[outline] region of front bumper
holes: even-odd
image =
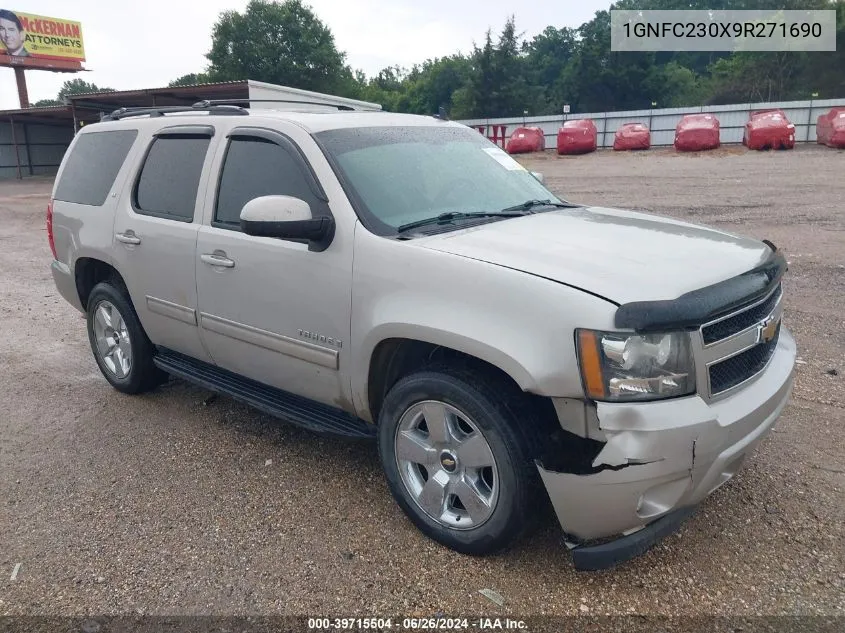
[[[791,394],[796,350],[794,338],[782,327],[777,348],[766,369],[744,388],[726,398],[708,403],[698,396],[648,403],[598,403],[596,410],[600,429],[604,432],[607,442],[592,464],[595,468],[610,467],[594,474],[585,475],[547,470],[538,462],[538,469],[564,532],[577,543],[619,535],[629,535],[672,513],[677,517],[682,509],[691,508],[731,478],[774,425]],[[615,551],[610,565],[643,552],[641,537],[628,556]]]

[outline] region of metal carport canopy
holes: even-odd
[[[249,99],[249,81],[240,81],[200,84],[183,86],[107,92],[103,92],[69,95],[66,99],[76,111],[94,111],[108,113],[124,107],[192,105],[198,101],[208,99]]]

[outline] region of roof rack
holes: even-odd
[[[446,111],[444,106],[440,106],[437,113],[433,115],[431,115],[435,118],[442,120],[449,120],[448,115]]]
[[[261,99],[239,98],[227,99],[203,100],[195,103],[193,107],[206,107],[219,106],[224,104],[253,103],[279,103],[309,105],[329,107],[344,111],[355,111],[355,108],[347,105],[313,101],[297,100],[275,99]]]
[[[281,103],[320,106],[334,108],[343,111],[355,111],[355,109],[348,105],[299,100],[263,99],[234,98],[228,99],[204,100],[197,102],[190,106],[134,107],[123,107],[103,116],[100,121],[114,121],[130,117],[141,116],[158,117],[166,114],[190,112],[207,112],[211,114],[234,115],[249,115],[249,110],[234,104],[265,103]]]
[[[206,104],[203,102],[189,106],[142,107],[126,107],[116,110],[109,114],[102,117],[100,121],[114,121],[129,117],[140,116],[158,117],[166,114],[186,112],[207,112],[211,114],[234,115],[249,115],[249,110],[237,106],[217,105]]]

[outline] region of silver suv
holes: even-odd
[[[85,314],[92,352],[105,378],[122,393],[141,393],[174,375],[320,433],[376,439],[387,482],[399,506],[423,533],[460,553],[485,554],[505,547],[530,528],[550,499],[578,569],[603,569],[638,554],[679,525],[703,498],[727,481],[774,424],[791,394],[796,346],[781,322],[784,257],[772,244],[649,214],[575,205],[556,196],[534,175],[477,132],[457,123],[424,116],[340,111],[302,112],[203,104],[199,107],[120,111],[81,130],[69,148],[56,179],[47,221],[55,283],[63,298]]]

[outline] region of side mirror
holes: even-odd
[[[532,171],[531,173],[540,183],[544,183],[545,182],[544,175],[540,172],[536,172]]]
[[[264,237],[270,237],[294,241],[303,241],[309,243],[309,250],[325,250],[332,240],[334,233],[334,220],[330,217],[313,218],[309,204],[303,200],[289,196],[273,195],[254,198],[245,204],[240,215],[241,229],[245,234]]]

